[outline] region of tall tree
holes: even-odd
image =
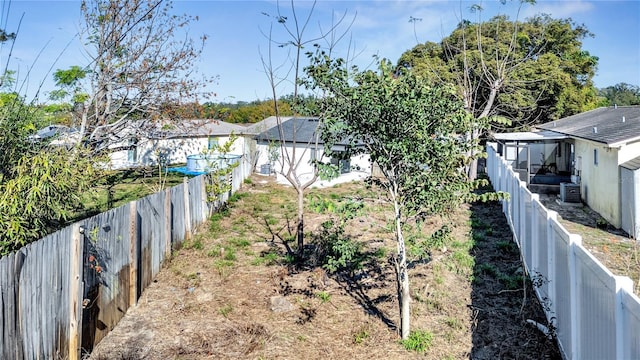
[[[41,109],[26,102],[24,97],[15,91],[14,86],[19,79],[14,78],[14,72],[8,69],[11,58],[11,50],[17,34],[4,29],[0,31],[0,43],[11,42],[8,53],[1,53],[8,48],[0,47],[0,90],[0,139],[0,257],[40,238],[64,223],[81,204],[80,195],[95,178],[95,169],[92,163],[94,159],[86,155],[83,148],[68,149],[65,147],[52,145],[50,140],[61,140],[53,136],[44,138],[35,136],[37,130],[48,124]],[[10,2],[2,1],[1,20],[5,21],[9,16]]]
[[[417,46],[401,55],[397,67],[411,69],[418,74],[434,81],[455,84],[464,102],[465,109],[477,119],[503,119],[494,123],[494,128],[503,129],[509,119],[514,129],[525,129],[532,125],[545,122],[594,108],[596,104],[595,90],[592,82],[598,59],[581,48],[583,38],[593,35],[582,25],[577,25],[570,19],[553,19],[547,15],[538,15],[524,21],[512,21],[506,16],[496,16],[484,22],[478,14],[478,21],[474,23],[464,19],[453,32],[439,43],[428,42]],[[470,177],[475,177],[476,167],[474,163],[469,169]],[[519,0],[521,6],[535,2],[531,0]],[[481,15],[483,9],[474,5],[473,10]],[[480,135],[476,129],[470,135],[475,138]]]
[[[600,97],[605,98],[601,105],[606,106],[610,106],[617,105],[621,106],[630,105],[640,105],[640,87],[638,86],[625,83],[618,83],[618,84],[601,89],[598,92]]]
[[[484,181],[469,181],[462,169],[470,160],[465,154],[478,147],[477,140],[463,136],[475,127],[484,126],[472,118],[452,86],[442,85],[433,85],[423,77],[418,77],[415,72],[396,73],[388,60],[380,62],[378,71],[359,72],[357,68],[352,69],[354,75],[350,76],[341,59],[333,60],[325,53],[319,52],[314,55],[314,65],[307,69],[316,86],[325,91],[326,96],[320,104],[323,123],[323,138],[328,152],[334,142],[346,139],[350,140],[350,153],[364,152],[369,154],[373,162],[378,165],[385,178],[374,181],[385,190],[393,206],[397,247],[396,268],[399,296],[402,339],[407,339],[410,333],[410,291],[403,229],[407,219],[445,213],[455,209],[462,201],[475,199],[471,191]]]
[[[206,36],[200,37],[199,42],[190,37],[189,26],[197,17],[171,14],[172,2],[168,0],[87,0],[82,2],[81,9],[84,16],[81,34],[86,43],[86,51],[89,61],[79,72],[73,72],[77,77],[57,77],[58,81],[78,89],[75,83],[82,83],[79,107],[81,111],[80,131],[83,137],[97,150],[103,149],[110,144],[120,141],[122,136],[132,136],[121,131],[138,118],[148,121],[165,116],[172,108],[186,102],[197,102],[205,86],[211,79],[198,77],[194,67],[201,53]],[[144,131],[143,122],[138,122],[138,131]],[[86,82],[81,78],[86,75]]]

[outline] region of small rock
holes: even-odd
[[[285,297],[281,296],[272,296],[270,299],[270,309],[275,312],[286,312],[291,311],[295,308],[294,307]]]

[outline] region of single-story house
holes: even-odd
[[[50,141],[49,144],[55,146],[59,146],[72,147],[78,143],[80,135],[78,130],[64,125],[52,124],[40,129],[34,134],[27,137],[31,141],[40,141],[46,139]]]
[[[183,120],[173,123],[158,123],[144,129],[130,130],[131,136],[127,137],[127,144],[116,144],[114,149],[110,154],[112,168],[117,168],[141,166],[155,166],[160,161],[168,165],[187,164],[187,156],[201,154],[211,150],[217,145],[223,145],[229,140],[232,133],[239,136],[230,150],[231,154],[244,155],[246,142],[243,136],[244,126],[211,119],[197,119],[195,120]]]
[[[597,212],[606,220],[614,226],[622,229],[635,238],[640,240],[640,106],[614,106],[599,108],[537,126],[537,132],[495,134],[494,138],[500,143],[499,150],[515,171],[533,188],[539,183],[559,187],[561,191],[568,186],[574,187],[581,201]]]
[[[299,180],[304,183],[312,178],[314,173],[313,161],[320,161],[334,164],[339,166],[340,173],[338,178],[329,181],[318,179],[313,186],[328,186],[346,181],[367,178],[371,173],[371,165],[369,156],[365,154],[355,156],[346,159],[341,157],[325,157],[324,144],[319,136],[318,127],[320,123],[317,118],[309,117],[286,117],[281,119],[281,126],[276,125],[257,135],[257,165],[256,170],[263,174],[270,174],[275,173],[278,183],[289,184],[283,174],[289,171],[291,162],[286,159],[295,159],[295,172]],[[345,150],[346,143],[334,144],[333,151]],[[284,147],[280,146],[284,141]],[[281,137],[280,127],[282,131]]]

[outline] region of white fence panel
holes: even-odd
[[[509,192],[511,199],[501,204],[521,251],[525,267],[537,286],[536,293],[544,306],[547,317],[556,327],[557,338],[565,359],[614,359],[619,360],[640,359],[640,300],[633,292],[633,282],[627,277],[615,276],[581,245],[581,236],[568,233],[558,222],[556,213],[548,210],[540,203],[538,195],[530,193],[526,186],[497,153],[494,144],[487,145],[487,172],[495,190]]]
[[[621,357],[623,359],[631,359],[638,358],[638,354],[640,354],[640,299],[630,291],[622,290],[620,296],[622,311],[622,319],[621,330],[623,347]]]
[[[613,274],[607,269],[589,252],[583,246],[576,246],[576,274],[578,282],[578,295],[579,322],[578,335],[580,346],[576,359],[615,359],[615,348],[616,344],[615,333],[616,286]]]
[[[533,231],[532,262],[531,267],[532,271],[531,276],[542,280],[540,285],[537,289],[540,299],[544,303],[549,302],[548,282],[551,278],[549,267],[549,259],[548,255],[549,245],[547,233],[548,225],[548,211],[537,199],[532,201],[533,207]]]
[[[553,315],[557,320],[553,322],[556,327],[556,332],[559,342],[568,358],[571,358],[571,348],[573,343],[572,338],[573,334],[571,318],[572,312],[572,292],[576,291],[571,287],[572,278],[575,270],[571,267],[574,262],[569,258],[573,256],[572,242],[571,235],[561,225],[556,222],[551,222],[551,228],[554,251],[554,264],[555,276],[550,281],[549,285],[554,290],[551,302],[553,306]]]

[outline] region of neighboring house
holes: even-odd
[[[295,156],[296,167],[295,172],[302,183],[312,179],[314,172],[313,160],[317,160],[327,163],[332,163],[339,166],[340,174],[338,178],[328,181],[317,180],[314,186],[326,186],[345,181],[365,178],[371,174],[371,165],[368,155],[358,155],[348,159],[330,158],[325,155],[323,142],[319,139],[318,128],[319,122],[317,118],[303,117],[298,118],[292,117],[281,118],[282,139],[280,133],[280,127],[276,124],[269,129],[260,133],[256,138],[257,142],[257,170],[264,174],[276,173],[277,181],[284,184],[289,183],[282,174],[289,171],[289,162],[285,158]],[[333,151],[344,149],[346,144],[335,144]],[[270,153],[277,154],[277,159],[273,162],[269,158]],[[280,146],[283,140],[285,153],[283,157]]]
[[[579,193],[579,199],[601,215],[606,220],[617,228],[621,228],[636,239],[640,239],[640,106],[615,106],[592,110],[538,126],[541,131],[529,133],[495,134],[494,138],[500,143],[499,150],[515,171],[533,188],[542,183],[551,186],[557,186],[561,191],[570,183]]]
[[[35,134],[28,136],[29,140],[34,141],[39,141],[45,139],[50,139],[50,145],[71,147],[77,144],[79,140],[80,135],[78,130],[64,125],[50,125],[38,130]]]
[[[197,120],[184,120],[174,123],[155,124],[152,129],[138,130],[130,130],[131,136],[127,136],[126,144],[113,145],[117,149],[110,154],[111,163],[114,168],[119,168],[135,166],[152,166],[157,165],[159,161],[169,165],[183,164],[187,163],[187,156],[201,154],[227,142],[233,133],[239,136],[231,150],[232,154],[243,155],[245,150],[245,140],[242,135],[246,127],[217,120],[199,119]]]

